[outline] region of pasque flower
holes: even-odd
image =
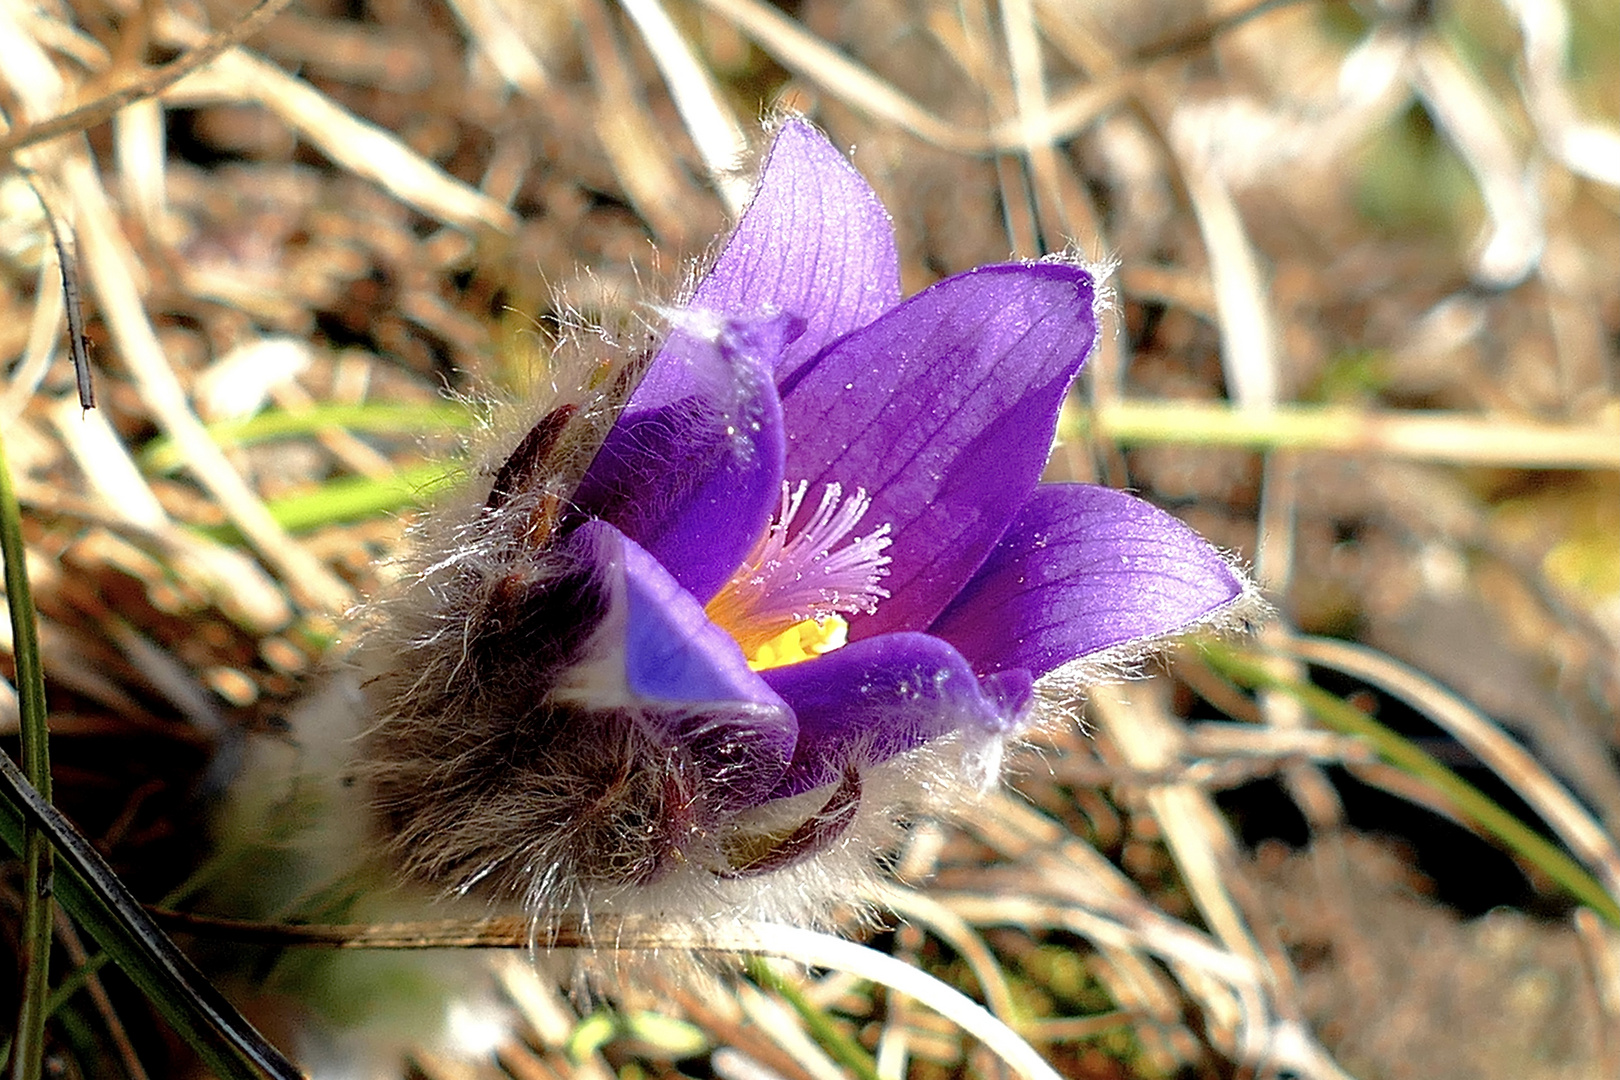
[[[699,896],[732,906],[759,894],[749,880],[778,875],[790,915],[815,914],[815,895],[844,889],[901,811],[996,776],[1000,747],[1036,719],[1039,685],[1067,685],[1102,661],[1135,659],[1147,644],[1239,611],[1249,588],[1224,557],[1171,516],[1123,492],[1079,484],[1039,484],[1063,399],[1096,338],[1096,284],[1089,270],[1066,260],[982,266],[901,300],[893,229],[874,192],[810,124],[793,118],[778,127],[753,201],[651,358],[596,377],[599,393],[554,402],[460,518],[438,529],[441,552],[424,557],[394,618],[372,688],[379,716],[366,742],[377,814],[408,871],[450,890],[519,894],[541,913],[605,904],[662,906]]]

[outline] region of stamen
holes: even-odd
[[[748,664],[751,669],[760,671],[806,661],[841,647],[847,643],[848,623],[836,614],[820,619],[808,619],[793,624],[781,633],[765,641],[748,653]]]
[[[809,484],[801,481],[795,488],[784,482],[781,511],[731,580],[706,606],[709,617],[733,636],[751,659],[764,646],[802,622],[813,621],[819,628],[841,613],[871,613],[889,593],[877,584],[891,559],[882,553],[891,543],[888,523],[835,549],[855,528],[872,502],[862,489],[843,502],[841,484],[828,484],[811,519],[789,539],[788,533],[799,511]],[[830,642],[830,635],[812,634],[813,640]],[[837,645],[827,644],[819,652]]]

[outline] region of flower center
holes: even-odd
[[[871,504],[865,492],[859,488],[847,502],[838,483],[827,484],[818,507],[801,529],[791,529],[809,485],[803,481],[794,488],[784,482],[781,511],[730,580],[705,608],[709,618],[738,641],[752,669],[760,670],[808,660],[845,644],[848,624],[839,614],[871,613],[888,592],[877,584],[891,559],[882,553],[891,544],[887,523],[863,537],[846,540]]]

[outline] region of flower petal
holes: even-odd
[[[707,618],[700,604],[647,551],[605,522],[589,521],[571,533],[566,545],[597,564],[614,601],[597,657],[580,669],[579,684],[570,691],[591,705],[635,710],[661,739],[689,750],[702,764],[707,783],[722,792],[721,802],[736,808],[758,804],[779,780],[798,740],[794,712],[747,664],[737,643]]]
[[[770,370],[795,322],[781,316],[762,323],[725,323],[700,336],[689,335],[697,359],[689,395],[655,407],[628,409],[612,429],[573,497],[576,512],[610,522],[648,551],[698,600],[706,602],[722,587],[764,531],[781,498],[784,445],[783,415]]]
[[[940,639],[920,633],[897,633],[853,643],[816,659],[763,672],[764,679],[792,707],[798,719],[799,738],[790,764],[772,796],[787,797],[839,780],[850,765],[875,764],[954,731],[997,738],[1017,728],[1031,695],[1029,675],[1007,672],[982,682],[955,649]]]
[[[1033,489],[1048,455],[1061,401],[1095,340],[1092,275],[1075,266],[1046,263],[983,267],[940,282],[837,344],[780,385],[788,424],[787,479],[811,481],[812,491],[831,481],[866,490],[873,498],[863,526],[891,525],[893,541],[886,587],[893,596],[872,615],[851,619],[851,637],[926,627],[975,572]]]
[[[1023,667],[1039,677],[1072,659],[1111,647],[1188,630],[1244,594],[1244,583],[1213,547],[1174,517],[1138,498],[1110,489],[1077,483],[1039,486],[982,568],[929,630],[955,645],[981,673]]]
[[[686,306],[692,312],[706,311],[725,318],[754,318],[786,312],[804,319],[803,332],[785,348],[776,365],[780,380],[836,339],[868,323],[900,301],[898,261],[891,220],[875,193],[839,150],[809,122],[791,118],[777,131],[754,195],[732,234]],[[679,333],[671,337],[634,395],[637,406],[662,404],[689,395],[689,345]]]
[[[819,130],[800,118],[786,121],[776,134],[753,199],[716,262],[701,283],[688,306],[732,316],[788,311],[806,320],[805,332],[784,352],[776,371],[778,381],[838,338],[874,320],[900,301],[898,254],[889,215],[865,179]]]

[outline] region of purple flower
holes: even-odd
[[[1246,596],[1246,583],[1214,549],[1166,513],[1119,491],[1077,484],[1038,485],[1063,399],[1096,338],[1094,278],[1066,261],[980,266],[901,301],[894,239],[886,212],[864,180],[810,124],[790,119],[778,129],[753,201],[585,468],[559,488],[575,406],[556,406],[504,462],[470,529],[492,536],[426,568],[418,581],[433,606],[394,643],[406,675],[386,678],[372,756],[391,760],[376,776],[377,806],[410,870],[460,889],[489,878],[540,908],[578,904],[587,893],[695,879],[718,883],[785,869],[846,846],[852,822],[907,803],[906,763],[925,761],[921,790],[965,766],[992,777],[1000,746],[1032,721],[1037,680],[1064,681],[1076,666],[1138,655],[1144,644],[1220,618]],[[411,725],[433,716],[431,735]]]

